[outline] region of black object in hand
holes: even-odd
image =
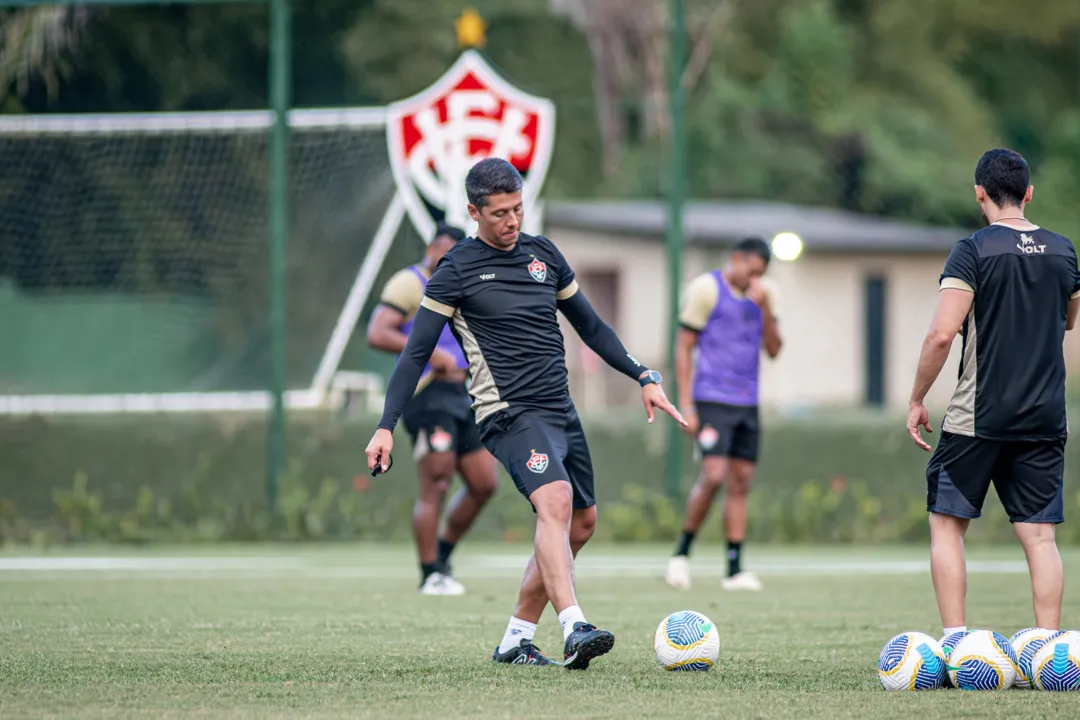
[[[377,457],[375,467],[371,471],[371,476],[375,477],[379,474],[384,472],[382,469],[381,455]],[[388,456],[389,462],[385,472],[388,472],[392,468],[393,462],[392,454]]]

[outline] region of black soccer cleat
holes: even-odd
[[[544,665],[552,665],[551,661],[536,647],[527,639],[522,639],[518,646],[511,648],[507,652],[499,654],[498,645],[493,652],[492,662],[503,664]]]
[[[613,648],[615,638],[611,632],[597,629],[593,624],[575,623],[573,631],[566,640],[564,650],[565,659],[564,666],[568,669],[576,669],[583,670],[587,669],[591,660],[607,653]]]

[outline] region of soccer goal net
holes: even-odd
[[[267,211],[269,111],[200,113],[0,117],[0,394],[0,413],[115,412],[130,410],[254,410],[269,407],[268,242]],[[287,278],[287,406],[314,407],[324,403],[345,357],[355,369],[365,363],[355,330],[390,254],[398,265],[414,260],[422,243],[406,221],[390,168],[382,107],[333,110],[293,110],[289,115],[289,182],[291,217]],[[378,373],[347,373],[350,383],[377,382]]]

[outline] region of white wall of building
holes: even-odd
[[[772,362],[763,355],[762,404],[780,410],[853,406],[863,403],[865,382],[864,281],[870,275],[886,278],[886,324],[885,397],[888,407],[905,408],[921,347],[936,301],[937,283],[946,255],[866,254],[806,253],[794,263],[772,262],[769,274],[780,287],[779,315],[785,344],[780,357]],[[655,238],[626,238],[553,227],[546,229],[578,274],[585,293],[590,293],[587,277],[590,271],[615,272],[618,278],[616,317],[608,317],[631,352],[647,365],[666,371],[668,319],[666,255],[663,243]],[[581,353],[581,342],[571,331],[566,333],[573,394],[583,411],[635,399],[637,389]],[[946,406],[955,384],[961,342],[957,337],[942,374],[928,397],[928,405],[941,411]],[[724,262],[724,252],[693,245],[684,252],[683,282]],[[1066,355],[1072,369],[1080,358],[1080,335],[1072,332],[1066,341]]]

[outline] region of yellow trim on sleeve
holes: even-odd
[[[558,291],[555,298],[560,301],[568,299],[576,294],[579,290],[579,286],[576,279],[571,281],[571,283],[561,290]]]
[[[451,306],[437,301],[425,295],[421,302],[421,306],[445,316],[449,318],[455,314],[455,308]]]
[[[942,279],[940,287],[941,290],[948,289],[953,289],[965,291],[974,293],[974,289],[966,282],[956,277],[947,277]]]

